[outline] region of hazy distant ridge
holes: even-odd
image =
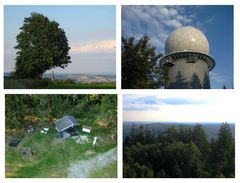
[[[195,122],[185,122],[187,123],[181,122],[182,123],[178,122],[124,122],[123,125],[123,138],[124,138],[128,135],[129,135],[131,129],[133,125],[137,126],[144,125],[142,126],[147,127],[150,129],[154,131],[155,135],[158,135],[159,132],[163,132],[168,129],[168,128],[173,126],[177,129],[181,128],[179,127],[188,128],[193,128],[195,124],[198,124]],[[207,136],[208,140],[211,140],[212,138],[216,139],[218,135],[218,132],[222,124],[223,123],[215,122],[217,123],[210,122],[212,123],[206,122],[202,122],[204,123],[198,123],[201,124],[203,129],[204,129]],[[230,127],[234,140],[235,138],[235,127],[234,123],[228,123]]]

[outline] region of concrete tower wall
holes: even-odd
[[[169,80],[166,84],[166,88],[172,89],[176,89],[183,88],[181,89],[188,88],[197,89],[201,88],[208,89],[210,88],[209,73],[208,75],[209,71],[208,65],[205,61],[197,60],[193,63],[189,63],[183,58],[181,59],[180,59],[176,62],[174,64],[169,70],[168,75]]]
[[[168,73],[168,80],[166,84],[165,88],[172,89],[210,89],[209,71],[213,69],[215,65],[215,61],[209,54],[209,44],[207,39],[205,35],[199,30],[190,26],[186,26],[178,29],[171,33],[167,39],[165,45],[165,54],[160,61],[160,65],[163,67],[169,68]]]

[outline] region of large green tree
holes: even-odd
[[[157,53],[155,49],[149,42],[150,40],[148,36],[144,35],[143,37],[136,41],[133,37],[126,38],[122,38],[122,88],[129,89],[144,89],[159,88],[164,85],[165,77],[165,71],[160,68],[158,62],[161,54]]]
[[[228,123],[223,123],[220,129],[218,134],[218,138],[216,142],[212,142],[212,151],[209,162],[210,164],[209,168],[210,168],[212,172],[215,177],[234,177],[235,171],[235,144],[231,131],[230,127]]]
[[[17,44],[14,48],[18,50],[17,53],[15,68],[15,76],[19,78],[41,78],[43,73],[47,70],[57,67],[65,68],[71,62],[68,53],[70,48],[68,45],[68,41],[66,36],[64,30],[60,28],[58,23],[54,21],[50,21],[48,18],[41,14],[37,13],[31,13],[31,16],[24,19],[24,25],[20,28],[21,32],[16,37]]]

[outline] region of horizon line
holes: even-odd
[[[187,121],[183,122],[177,121],[123,121],[123,123],[224,123],[235,124],[235,122],[225,121],[208,122],[208,121],[201,122]]]
[[[101,74],[101,72],[97,73],[98,72],[94,72],[90,73],[92,72],[81,73],[71,72],[73,73],[69,72],[71,73],[65,72],[54,72],[54,74],[95,74],[95,75],[99,74],[114,75],[116,76],[116,73],[106,73],[102,72]],[[11,73],[11,71],[7,72],[4,72],[4,74],[7,73],[9,73],[7,74]],[[42,73],[45,74],[53,74],[50,72],[48,73]]]

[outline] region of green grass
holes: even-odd
[[[46,88],[48,86],[49,82],[48,80],[39,80],[35,79],[37,80],[23,79],[16,79],[4,78],[4,88],[7,89],[37,89]]]
[[[92,171],[91,177],[100,178],[116,178],[117,176],[117,161],[114,162],[104,167],[93,172]]]
[[[66,84],[56,83],[52,83],[54,84],[50,84],[47,88],[52,89],[114,89],[116,88],[116,84],[114,83],[96,83],[90,84],[86,83],[76,84]]]
[[[68,82],[64,80],[60,80],[52,81],[49,79],[20,79],[4,78],[4,88],[7,89],[114,89],[116,88],[116,84],[114,83],[94,83],[90,84],[86,83],[76,83]]]
[[[91,142],[86,144],[82,145],[75,143],[75,141],[70,138],[66,139],[59,143],[56,143],[55,136],[56,132],[54,129],[50,129],[49,133],[46,135],[40,134],[39,131],[34,134],[28,135],[23,138],[22,141],[17,148],[13,147],[7,147],[5,151],[5,155],[6,177],[13,178],[40,178],[49,177],[47,178],[56,177],[66,177],[67,173],[67,169],[71,162],[78,160],[90,158],[90,157],[98,154],[103,153],[115,147],[116,147],[116,142],[110,141],[105,141],[99,144],[93,151],[91,141],[93,138],[94,134],[87,135]],[[25,158],[21,154],[21,150],[25,147],[31,147],[34,156]],[[106,167],[109,175],[113,175],[112,169],[116,164],[110,168]],[[85,152],[89,150],[96,152],[92,155],[86,155]],[[93,177],[97,176],[101,173],[97,173],[92,175]]]

